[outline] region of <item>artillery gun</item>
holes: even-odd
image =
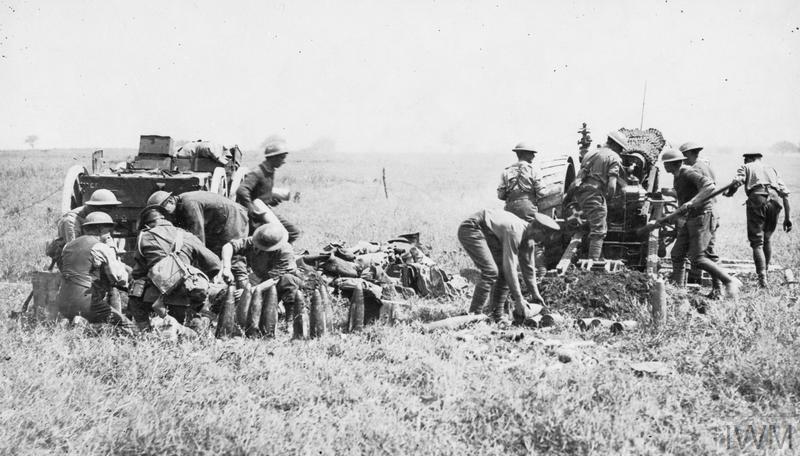
[[[172,139],[167,136],[141,135],[137,156],[111,169],[103,169],[103,150],[98,150],[93,153],[91,172],[82,165],[74,165],[66,172],[62,194],[62,214],[81,205],[88,200],[96,189],[104,188],[112,191],[122,203],[108,212],[117,224],[112,236],[118,239],[118,246],[125,252],[132,251],[138,229],[138,218],[150,195],[158,189],[178,194],[190,191],[203,190],[215,192],[234,200],[238,186],[248,170],[241,165],[242,154],[237,146],[225,150],[225,154],[201,153],[183,154],[175,150]]]
[[[588,233],[587,225],[570,191],[565,194],[562,224],[565,228],[562,238],[560,260],[555,267],[563,272],[571,263],[577,263],[579,267],[598,270],[615,271],[624,266],[631,269],[652,273],[658,272],[660,261],[666,254],[666,247],[675,240],[676,232],[674,225],[667,223],[661,224],[659,229],[648,232],[644,228],[677,210],[676,199],[661,194],[659,184],[660,172],[658,158],[666,143],[662,133],[653,127],[645,130],[620,128],[619,132],[627,138],[628,146],[620,155],[623,166],[620,182],[621,188],[615,196],[607,201],[607,234],[603,244],[602,261],[587,261]],[[578,143],[584,153],[588,148],[589,131],[584,123],[580,131],[582,138]]]

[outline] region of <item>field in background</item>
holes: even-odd
[[[88,337],[71,330],[53,328],[21,329],[11,326],[0,334],[0,453],[30,452],[151,454],[156,453],[294,453],[298,454],[417,453],[503,454],[548,450],[556,454],[669,452],[679,454],[724,453],[727,427],[750,417],[758,423],[776,415],[800,416],[800,337],[798,305],[791,299],[797,292],[776,284],[769,292],[748,288],[740,301],[719,303],[708,317],[698,317],[673,293],[671,322],[662,331],[640,330],[612,338],[602,330],[584,334],[567,327],[550,330],[521,330],[525,338],[513,343],[491,326],[481,325],[459,340],[454,333],[421,335],[418,320],[432,313],[453,313],[466,310],[467,302],[419,302],[408,323],[370,328],[362,335],[335,334],[317,341],[290,342],[285,334],[276,341],[208,341],[174,344],[147,337],[132,340],[104,334]],[[513,161],[513,152],[486,155],[409,154],[405,156],[292,154],[277,181],[301,193],[300,203],[283,203],[277,211],[298,222],[305,232],[296,247],[313,251],[333,240],[383,240],[403,232],[420,231],[434,258],[452,272],[472,266],[454,238],[459,221],[482,207],[501,207],[494,192],[501,169]],[[7,222],[0,230],[0,321],[5,326],[9,310],[17,308],[28,293],[27,272],[48,265],[42,247],[53,235],[64,171],[73,163],[89,165],[91,150],[63,152],[7,152],[0,173],[0,217]],[[720,199],[723,226],[718,243],[722,256],[748,259],[742,191],[733,198]],[[596,342],[577,363],[562,364],[535,338],[584,339]],[[799,268],[798,233],[776,234],[774,263]],[[800,191],[800,157],[786,155],[769,161],[779,169],[796,196]],[[742,157],[708,152],[721,183],[729,181]],[[628,365],[633,361],[667,361],[672,372],[664,376],[637,376]],[[124,159],[129,151],[108,152],[109,161]],[[245,164],[257,165],[259,154],[248,153]],[[379,179],[386,168],[388,200]]]

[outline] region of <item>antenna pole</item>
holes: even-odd
[[[642,109],[640,123],[640,131],[643,127],[643,122],[645,106],[646,95],[647,87],[647,81],[645,81],[644,88],[643,96]]]

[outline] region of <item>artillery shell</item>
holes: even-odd
[[[653,286],[650,292],[649,300],[650,300],[652,320],[654,326],[659,327],[666,323],[667,316],[666,313],[666,297],[665,284],[663,279],[659,278],[654,281]]]
[[[249,286],[245,286],[242,290],[242,293],[237,303],[236,312],[236,321],[238,325],[242,328],[248,328],[248,323],[249,309],[251,301],[251,289]]]
[[[354,289],[350,299],[349,322],[349,331],[354,332],[362,330],[364,323],[364,296],[362,287],[359,283]]]
[[[299,290],[295,293],[293,317],[293,339],[309,339],[310,326],[308,311],[308,304],[305,296],[302,291]]]
[[[579,328],[583,331],[589,330],[599,325],[600,324],[599,319],[593,318],[583,318],[576,320],[576,322]]]
[[[548,327],[557,325],[561,324],[566,320],[563,316],[557,313],[546,314],[542,315],[539,324],[540,327]]]
[[[319,288],[312,291],[310,307],[310,336],[313,338],[320,337],[326,334],[327,330],[327,325],[324,304]]]
[[[318,286],[323,303],[326,323],[329,330],[332,323],[332,298],[329,290],[326,284],[322,283]]]
[[[257,337],[259,334],[259,325],[263,308],[263,302],[264,292],[259,290],[252,294],[252,296],[250,300],[249,313],[246,326],[245,325],[247,337]]]
[[[638,322],[631,320],[621,321],[615,322],[611,325],[610,329],[613,334],[617,334],[635,329],[638,327]]]
[[[269,338],[275,337],[278,319],[278,306],[277,291],[274,285],[263,292],[262,299],[262,310],[259,323],[259,329],[262,335]]]
[[[235,286],[229,286],[227,292],[225,300],[221,311],[219,315],[216,333],[216,338],[223,338],[241,335],[240,331],[235,321],[236,315],[236,311]]]

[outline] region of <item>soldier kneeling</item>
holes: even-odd
[[[103,212],[92,212],[86,216],[81,226],[84,234],[66,244],[63,250],[61,272],[63,280],[56,301],[57,311],[64,317],[70,319],[80,316],[92,323],[111,323],[131,329],[133,325],[120,311],[118,293],[114,288],[127,289],[128,275],[126,266],[118,259],[116,250],[108,243],[115,223],[109,215]]]

